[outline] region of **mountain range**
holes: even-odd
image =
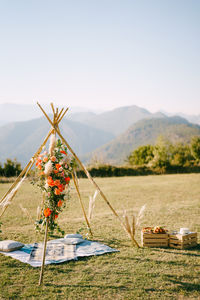
[[[192,136],[196,135],[200,135],[200,126],[189,122],[184,118],[176,116],[171,118],[162,112],[159,112],[154,114],[143,108],[134,105],[119,108],[101,113],[84,110],[80,108],[73,109],[71,113],[67,113],[65,117],[60,124],[60,128],[64,136],[68,141],[74,150],[84,162],[88,162],[93,158],[98,159],[103,162],[108,162],[117,164],[122,163],[129,153],[138,146],[150,143],[154,144],[158,136],[162,135],[172,141],[189,142]],[[14,106],[10,105],[0,105],[0,122],[6,125],[0,126],[0,162],[4,162],[6,158],[15,158],[24,165],[30,158],[42,142],[50,127],[48,122],[41,114],[37,107],[32,111],[28,105],[24,108],[23,106]],[[5,121],[10,119],[14,120],[6,124]]]

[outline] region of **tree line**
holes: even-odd
[[[135,166],[145,166],[151,168],[160,169],[164,172],[171,168],[172,169],[177,169],[184,167],[189,167],[198,166],[200,162],[200,137],[196,136],[192,138],[189,144],[177,143],[172,143],[168,140],[161,136],[160,136],[157,141],[155,145],[144,145],[139,147],[133,151],[132,151],[127,160],[130,165]]]

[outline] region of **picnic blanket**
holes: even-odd
[[[45,264],[49,264],[60,263],[71,260],[76,260],[80,257],[84,257],[96,255],[101,255],[107,253],[117,252],[119,251],[101,243],[87,240],[83,240],[80,244],[74,245],[67,245],[63,243],[63,239],[58,239],[47,242],[47,246]],[[19,250],[10,252],[4,252],[0,251],[3,255],[9,256],[22,262],[27,263],[33,267],[40,267],[42,263],[43,243],[37,243],[33,244],[27,244]]]

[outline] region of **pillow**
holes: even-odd
[[[65,238],[61,241],[65,244],[68,245],[75,245],[83,242],[85,241],[81,238]]]
[[[24,245],[25,244],[16,241],[10,240],[3,240],[5,241],[0,241],[0,251],[7,252],[9,252],[21,249]]]
[[[82,235],[80,234],[69,234],[65,235],[64,239],[65,237],[65,239],[68,238],[78,238],[82,239]]]

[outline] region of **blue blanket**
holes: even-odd
[[[118,250],[112,248],[106,245],[100,243],[87,240],[84,240],[82,243],[75,245],[75,254],[73,259],[79,259],[77,258],[81,257],[84,257],[97,255],[101,255],[107,253],[118,252]],[[19,250],[11,252],[0,252],[1,253],[21,261],[22,262],[27,263],[34,267],[40,267],[41,265],[41,260],[32,260],[30,259],[30,255],[33,249],[34,245],[35,244],[26,244],[24,247]],[[63,257],[63,255],[61,259],[50,259],[45,261],[45,264],[60,263],[67,261],[72,260],[72,258],[70,257]],[[59,243],[59,240],[63,240],[61,239],[56,239],[58,240],[53,240],[50,242],[55,243]]]

